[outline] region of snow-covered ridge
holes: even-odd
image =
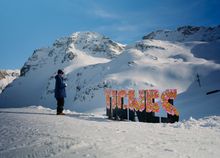
[[[93,32],[77,32],[68,37],[65,37],[58,39],[54,42],[52,47],[36,49],[32,55],[24,65],[21,69],[21,76],[24,76],[30,69],[34,69],[34,70],[46,64],[57,65],[63,64],[65,65],[74,60],[83,56],[85,57],[88,56],[88,58],[101,58],[110,59],[114,58],[118,55],[124,50],[125,46],[125,45],[120,44],[109,39],[109,38],[97,33]],[[63,67],[62,65],[61,68]]]
[[[143,37],[143,39],[152,39],[159,40],[176,41],[180,42],[193,41],[212,41],[219,40],[220,38],[220,24],[219,26],[213,27],[204,27],[186,26],[180,27],[175,30],[159,30],[151,33]]]
[[[0,93],[2,92],[5,87],[9,85],[12,81],[18,77],[19,77],[20,73],[20,70],[0,70]]]
[[[95,32],[75,32],[77,33],[73,33],[70,37],[67,37],[56,40],[54,44],[52,45],[58,48],[64,45],[69,45],[70,49],[71,48],[75,47],[75,49],[78,49],[87,53],[90,55],[97,57],[100,57],[113,58],[121,52],[122,52],[125,46],[119,43],[113,41],[107,37]]]

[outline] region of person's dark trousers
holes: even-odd
[[[59,114],[63,112],[64,100],[64,98],[56,98],[57,102],[57,114]]]

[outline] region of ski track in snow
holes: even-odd
[[[170,157],[191,158],[195,157],[205,158],[209,157],[216,158],[220,156],[219,145],[220,147],[220,116],[215,116],[207,117],[199,120],[191,119],[173,124],[157,124],[133,122],[123,122],[111,121],[102,116],[91,114],[84,114],[67,111],[64,111],[68,114],[65,116],[56,116],[54,111],[40,106],[36,107],[32,106],[27,108],[20,108],[0,109],[0,158],[24,158],[61,157],[80,157],[93,157],[91,158],[99,157],[103,158],[108,157],[135,157],[139,158],[143,157]]]

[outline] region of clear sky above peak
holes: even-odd
[[[73,32],[82,31],[94,31],[103,34],[120,43],[131,43],[142,38],[146,34],[159,29],[174,29],[177,27],[185,25],[206,26],[215,26],[220,24],[220,0],[134,0],[53,0],[0,0],[0,69],[10,69],[21,68],[24,63],[36,48],[51,46],[55,39],[72,34]]]

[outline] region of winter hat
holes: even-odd
[[[64,72],[60,69],[56,72],[59,74],[64,74]]]

